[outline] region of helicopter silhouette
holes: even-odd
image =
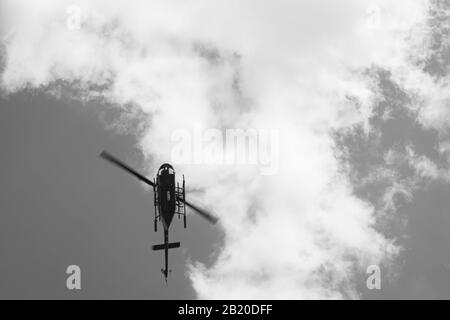
[[[164,234],[164,244],[152,245],[152,250],[156,251],[160,250],[164,250],[165,256],[165,267],[161,270],[167,283],[168,274],[172,271],[168,269],[168,249],[180,248],[180,242],[175,242],[169,243],[169,228],[174,216],[183,217],[184,228],[187,228],[186,219],[186,207],[188,207],[214,225],[218,220],[216,217],[204,210],[186,201],[185,196],[185,182],[183,174],[182,186],[175,182],[175,172],[173,167],[169,163],[164,163],[157,172],[156,178],[152,181],[141,174],[107,152],[103,151],[99,156],[131,174],[141,181],[153,187],[154,193],[155,219],[154,217],[154,231],[157,232],[158,221],[162,223]]]

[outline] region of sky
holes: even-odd
[[[1,187],[0,298],[45,298],[231,299],[450,299],[449,204],[449,120],[450,2],[441,0],[389,1],[288,1],[252,1],[114,1],[1,1],[0,6],[0,105]],[[189,213],[187,230],[175,219],[170,236],[183,247],[170,252],[171,276],[167,287],[161,276],[162,255],[151,251],[151,245],[162,241],[162,233],[153,233],[153,192],[97,157],[104,148],[152,178],[160,164],[171,161],[178,173],[186,176],[189,200],[213,210],[220,220],[215,227]],[[207,162],[205,157],[227,151],[219,135],[238,129],[255,131],[260,135],[256,163]],[[82,290],[66,290],[67,265],[79,264],[82,274]],[[184,141],[195,156],[186,162],[174,156],[177,145],[173,138],[182,131],[192,139]],[[367,267],[378,264],[381,271],[381,290],[366,288]],[[276,133],[270,140],[260,138],[266,132]],[[195,136],[199,127],[204,137]]]

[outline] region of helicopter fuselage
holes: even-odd
[[[164,243],[162,244],[152,246],[152,250],[163,250],[165,258],[165,268],[161,270],[166,280],[170,271],[168,268],[168,250],[171,249],[180,247],[180,242],[169,243],[169,228],[175,214],[179,216],[183,216],[184,226],[186,229],[186,218],[184,202],[184,176],[182,188],[175,184],[175,172],[173,168],[170,164],[166,163],[159,168],[154,186],[154,198],[155,212],[154,229],[156,233],[158,220],[162,223],[164,230]]]
[[[176,202],[175,177],[175,173],[172,166],[168,164],[163,164],[158,171],[156,182],[156,190],[158,213],[165,231],[168,229],[173,219],[177,205]]]

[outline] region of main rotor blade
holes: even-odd
[[[155,185],[153,182],[127,165],[110,154],[105,151],[103,151],[99,156],[113,164],[114,164],[123,169],[129,173],[133,175],[140,180],[154,187]]]
[[[213,224],[214,224],[219,220],[216,217],[202,209],[201,209],[194,205],[178,197],[178,200],[183,202],[194,211],[200,215],[204,218],[209,222]]]

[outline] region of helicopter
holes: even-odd
[[[173,167],[168,162],[161,165],[157,172],[156,179],[150,180],[115,157],[106,151],[100,152],[100,157],[124,170],[143,182],[153,187],[155,212],[154,223],[154,231],[157,232],[158,221],[162,224],[164,235],[164,244],[152,245],[152,250],[157,251],[164,250],[165,258],[165,262],[164,269],[160,269],[166,281],[171,271],[168,267],[168,249],[180,248],[180,242],[169,242],[169,228],[174,216],[183,217],[183,222],[184,228],[187,228],[186,217],[186,207],[188,207],[214,225],[219,219],[213,215],[189,202],[185,198],[185,180],[183,175],[182,186],[175,182],[175,172]]]

